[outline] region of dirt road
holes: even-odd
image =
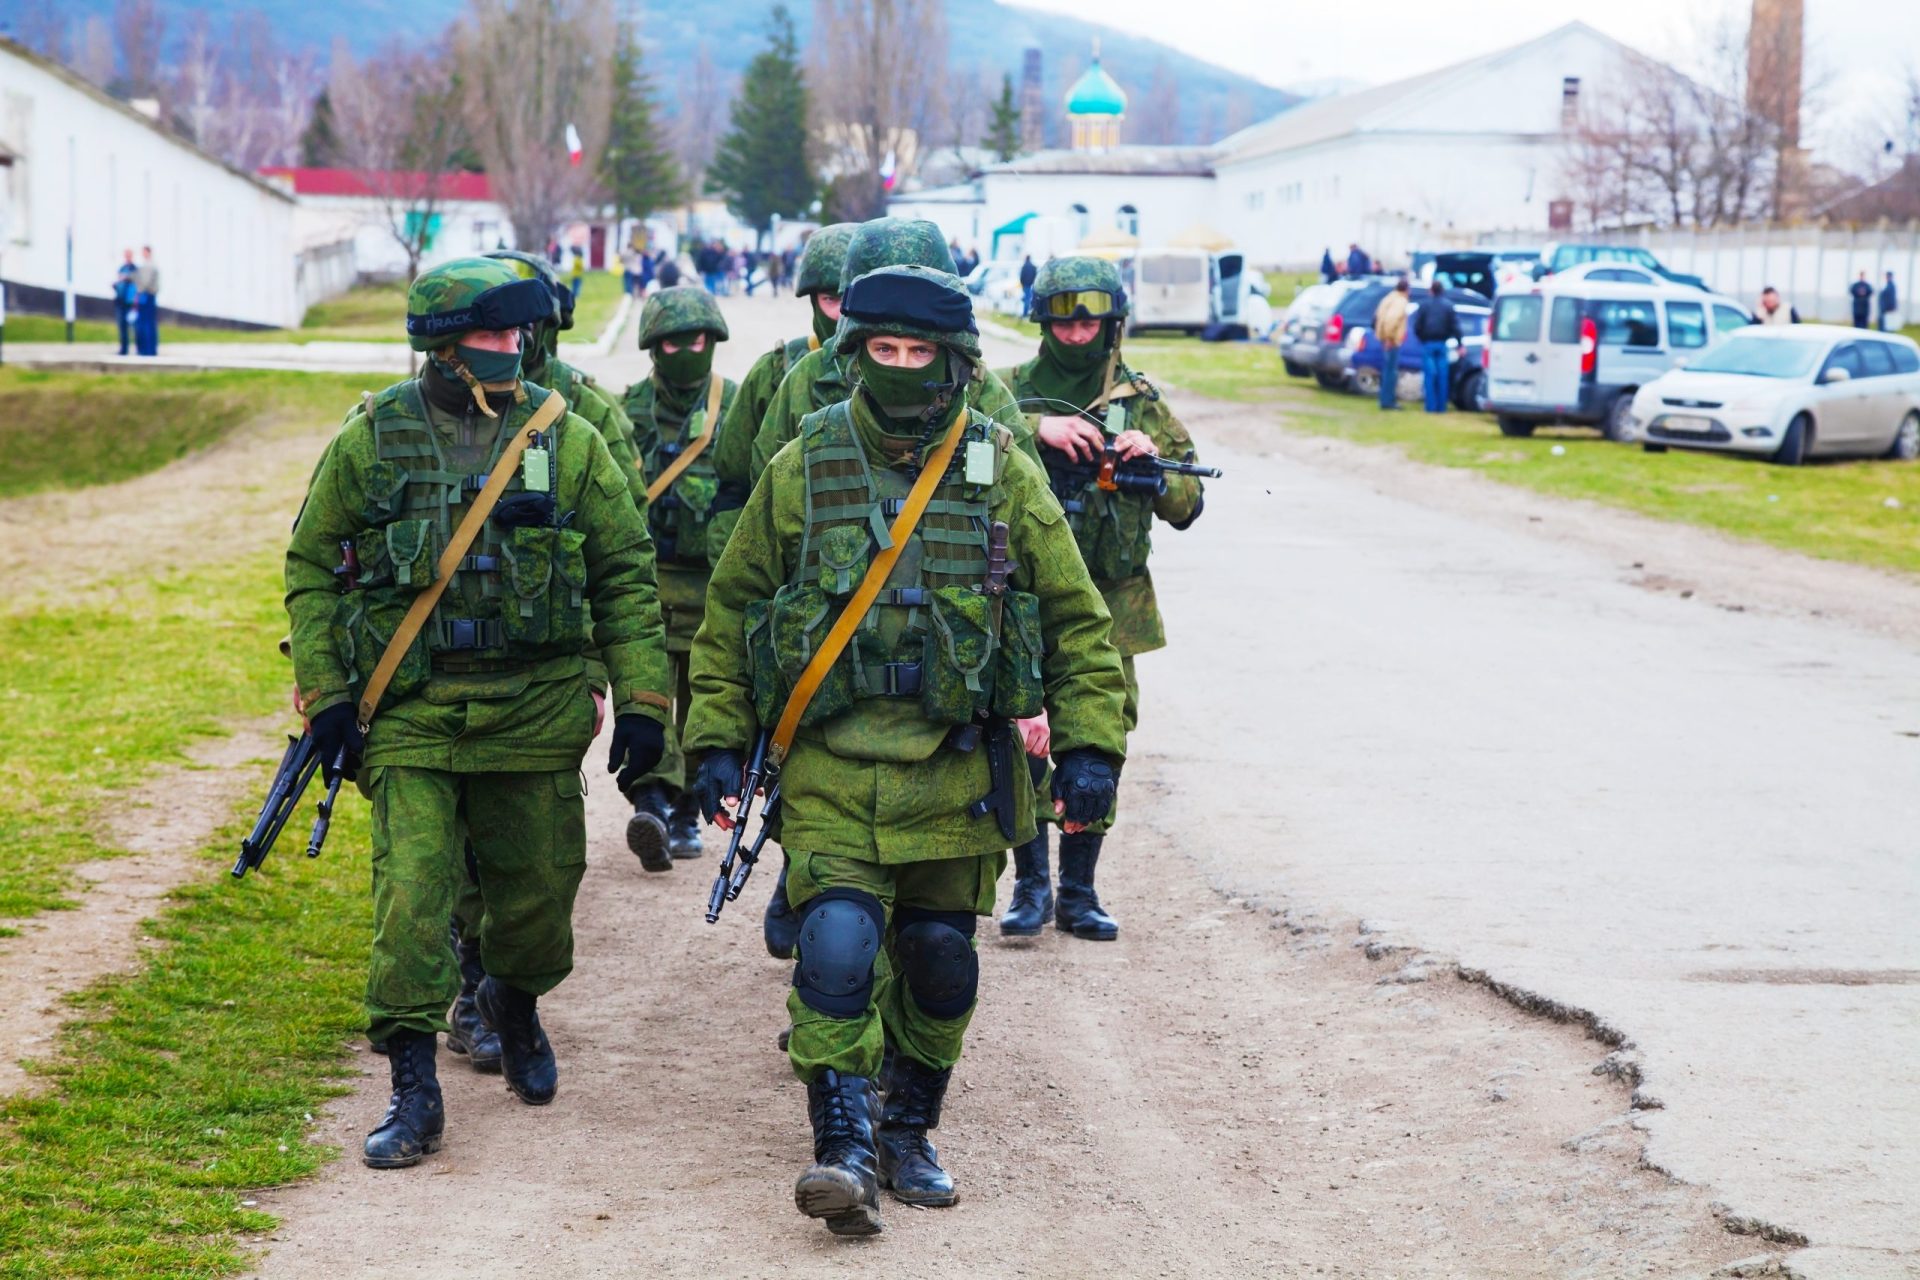
[[[416,1171],[373,1174],[354,1155],[385,1100],[385,1061],[360,1052],[361,1085],[322,1118],[314,1137],[347,1153],[314,1182],[261,1196],[284,1226],[261,1244],[263,1277],[474,1276],[529,1265],[562,1276],[821,1276],[845,1274],[1028,1275],[1704,1276],[1768,1246],[1724,1231],[1709,1192],[1644,1168],[1627,1086],[1594,1071],[1610,1051],[1580,1028],[1525,1013],[1394,935],[1359,925],[1365,897],[1290,895],[1284,868],[1317,855],[1285,822],[1241,827],[1286,754],[1249,753],[1218,730],[1247,689],[1199,677],[1235,650],[1267,644],[1287,653],[1295,681],[1317,679],[1310,637],[1284,634],[1288,608],[1229,595],[1253,559],[1225,520],[1189,534],[1172,619],[1192,680],[1170,680],[1171,660],[1149,670],[1149,722],[1128,771],[1129,812],[1103,863],[1103,888],[1125,927],[1117,944],[982,939],[983,1000],[937,1141],[963,1192],[952,1210],[886,1209],[887,1232],[869,1243],[838,1242],[793,1210],[789,1187],[809,1155],[803,1093],[772,1044],[782,1022],[786,969],[758,946],[759,883],[713,928],[700,918],[712,860],[645,876],[621,844],[622,802],[590,755],[591,868],[581,895],[579,969],[543,1007],[563,1070],[558,1102],[535,1111],[443,1054],[451,1138]],[[736,372],[801,316],[787,303],[728,305],[736,339],[721,351]],[[1295,468],[1257,455],[1254,416],[1218,423],[1241,502]],[[1272,874],[1257,906],[1213,887],[1228,860]],[[1208,587],[1242,603],[1240,613],[1198,615],[1191,597]],[[1408,839],[1427,825],[1419,805],[1382,803]],[[1365,776],[1364,744],[1332,736],[1324,748]],[[1329,470],[1312,482],[1364,498],[1372,485]],[[1295,540],[1322,536],[1283,511],[1270,517]],[[639,371],[626,356],[604,371],[615,384]]]

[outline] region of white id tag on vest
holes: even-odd
[[[525,488],[530,491],[544,492],[550,488],[551,480],[550,451],[544,447],[530,446],[522,454],[522,481]]]
[[[990,441],[973,440],[968,442],[965,457],[964,480],[969,485],[991,485],[994,479],[995,449]]]

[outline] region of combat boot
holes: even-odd
[[[444,1128],[444,1106],[436,1069],[436,1037],[431,1033],[403,1029],[391,1035],[386,1042],[391,1086],[390,1100],[383,1121],[365,1139],[363,1161],[371,1168],[398,1168],[412,1166],[440,1147]]]
[[[1056,928],[1080,938],[1094,940],[1113,940],[1118,934],[1118,923],[1102,909],[1094,887],[1095,870],[1104,836],[1083,832],[1061,835],[1059,853],[1059,889],[1055,915]]]
[[[999,928],[1003,936],[1026,937],[1038,935],[1053,913],[1054,899],[1048,868],[1049,853],[1047,827],[1042,823],[1032,841],[1013,849],[1013,856],[1016,874],[1008,910],[1000,919]]]
[[[552,1101],[557,1091],[557,1063],[536,1011],[536,997],[488,975],[482,980],[475,1000],[485,1024],[498,1035],[502,1054],[502,1071],[510,1091],[528,1105],[544,1105]]]
[[[795,1181],[795,1203],[804,1215],[823,1219],[829,1231],[837,1235],[860,1236],[875,1234],[882,1229],[872,1118],[872,1084],[867,1078],[843,1075],[829,1068],[808,1085],[809,1109],[814,1138],[815,1163]]]
[[[626,838],[629,849],[637,856],[643,868],[650,872],[664,872],[672,869],[672,857],[669,851],[668,823],[671,807],[661,787],[655,783],[646,783],[636,789],[631,798],[635,807],[627,825]]]
[[[671,859],[699,859],[704,853],[697,800],[688,792],[683,792],[672,801],[666,823],[666,847]]]
[[[480,981],[486,976],[480,960],[480,949],[477,940],[463,940],[456,926],[449,930],[462,976],[461,989],[450,1013],[446,1044],[451,1052],[466,1056],[472,1070],[493,1074],[501,1069],[501,1051],[499,1037],[485,1025],[477,1009],[475,999]]]
[[[901,1202],[926,1207],[948,1207],[958,1200],[953,1181],[937,1162],[937,1154],[926,1133],[936,1127],[952,1069],[934,1070],[903,1053],[895,1052],[886,1068],[887,1087],[876,1141],[880,1182]]]
[[[793,959],[797,945],[799,924],[799,918],[792,908],[787,896],[787,864],[783,861],[774,889],[763,916],[763,936],[769,955],[779,959]]]

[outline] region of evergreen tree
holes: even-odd
[[[656,121],[651,81],[643,66],[640,49],[631,27],[623,27],[614,70],[614,101],[607,144],[600,163],[600,176],[623,216],[643,218],[655,210],[673,207],[687,199],[684,179]]]
[[[341,165],[339,148],[335,133],[334,117],[330,97],[324,89],[315,99],[309,121],[300,141],[300,164],[306,167],[329,168]]]
[[[983,143],[1003,162],[1013,159],[1019,150],[1021,131],[1021,117],[1010,75],[1003,75],[1003,83],[999,98],[993,105],[989,128]]]
[[[819,194],[819,185],[807,161],[808,100],[792,17],[783,3],[771,10],[767,48],[755,56],[747,68],[741,90],[732,105],[730,130],[720,143],[708,172],[708,190],[727,193],[729,210],[755,228],[766,226],[773,215],[795,216],[805,211]]]

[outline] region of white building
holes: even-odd
[[[405,278],[408,258],[396,232],[412,235],[408,221],[421,215],[408,207],[423,198],[431,181],[434,200],[427,222],[422,270],[450,259],[514,247],[512,226],[504,210],[493,199],[485,174],[455,172],[433,175],[412,172],[369,174],[346,168],[289,167],[262,169],[262,177],[296,198],[295,232],[302,244],[351,240],[356,274],[362,278]],[[395,200],[383,199],[381,192],[394,193]]]
[[[1078,146],[981,167],[967,182],[899,194],[888,204],[891,214],[934,220],[949,236],[989,257],[1018,257],[1033,246],[1006,231],[1014,225],[1068,228],[1069,244],[1045,250],[1064,252],[1089,237],[1112,243],[1116,234],[1133,234],[1148,248],[1218,230],[1257,265],[1314,266],[1328,247],[1340,258],[1352,241],[1392,264],[1418,248],[1469,241],[1483,229],[1534,228],[1542,240],[1562,216],[1561,156],[1582,96],[1619,79],[1633,51],[1579,21],[1516,46],[1402,81],[1305,103],[1205,148],[1121,145],[1118,141],[1127,99],[1096,62],[1069,93],[1066,108]]]
[[[277,326],[297,325],[305,304],[299,293],[292,198],[250,175],[225,165],[64,68],[7,39],[0,38],[0,275],[9,309],[61,315],[70,274],[80,317],[110,318],[113,278],[125,250],[151,246],[161,274],[159,301],[162,320]]]

